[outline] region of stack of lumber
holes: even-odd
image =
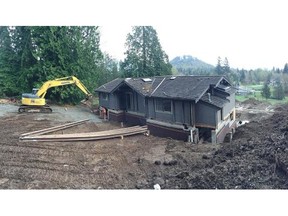
[[[50,128],[31,132],[23,134],[20,135],[19,139],[25,141],[54,141],[58,142],[71,141],[84,141],[97,140],[113,138],[122,138],[122,140],[124,136],[127,136],[144,133],[143,134],[147,133],[147,126],[136,126],[125,128],[116,129],[103,131],[85,133],[63,134],[43,135],[45,134],[59,130],[65,129],[69,127],[75,126],[83,123],[88,120],[84,120],[76,122],[75,122]]]

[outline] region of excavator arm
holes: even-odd
[[[45,82],[37,92],[36,95],[40,98],[45,98],[46,93],[49,88],[61,86],[67,85],[74,84],[82,91],[83,91],[85,95],[89,97],[93,95],[89,92],[89,91],[83,84],[79,79],[73,76],[69,76],[71,77],[66,77],[60,78],[53,80],[52,80]]]
[[[52,109],[48,106],[46,104],[45,96],[49,88],[67,85],[75,84],[86,96],[86,100],[82,101],[80,101],[88,106],[88,103],[85,102],[92,97],[92,95],[89,91],[79,79],[74,76],[68,76],[70,77],[65,77],[47,81],[42,85],[40,89],[33,89],[32,95],[31,93],[26,93],[22,94],[22,104],[18,110],[20,112],[28,112],[31,110],[36,110],[39,112],[52,112]]]

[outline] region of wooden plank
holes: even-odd
[[[70,137],[78,137],[101,136],[107,136],[117,134],[122,134],[126,132],[130,132],[137,131],[140,129],[142,129],[142,127],[138,126],[133,126],[135,127],[123,128],[110,130],[94,132],[81,133],[67,134],[58,134],[46,135],[42,135],[41,136],[43,138],[50,138],[59,137],[63,138]],[[26,136],[24,137],[20,137],[20,139],[24,139],[26,137],[30,137],[32,136]],[[35,136],[32,137],[36,137],[40,136],[40,135],[37,135]]]
[[[145,133],[147,132],[147,128],[146,126],[140,127],[141,126],[136,126],[134,127],[124,128],[105,131],[95,132],[86,133],[72,134],[64,134],[50,135],[46,135],[30,136],[22,137],[21,140],[40,141],[82,141],[93,140],[106,139],[118,137],[128,136],[136,134]]]
[[[33,135],[38,135],[45,134],[57,131],[68,128],[76,126],[84,123],[88,121],[89,121],[89,119],[86,119],[82,120],[74,122],[61,125],[48,128],[39,130],[26,133],[20,135],[20,140],[21,138],[22,137]]]

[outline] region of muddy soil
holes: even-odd
[[[288,188],[288,148],[287,139],[288,105],[275,108],[273,113],[258,121],[251,121],[237,129],[232,143],[214,144],[201,144],[197,145],[169,139],[151,136],[137,135],[120,139],[113,139],[97,141],[79,142],[19,142],[19,134],[77,120],[73,118],[86,117],[82,110],[76,107],[72,117],[66,110],[59,115],[49,114],[18,114],[14,112],[3,114],[0,118],[0,189],[153,189],[155,184],[159,184],[162,189],[277,189]],[[68,133],[85,132],[105,130],[120,127],[120,125],[101,121],[96,117],[98,121],[90,121],[82,125],[61,131],[60,133]]]

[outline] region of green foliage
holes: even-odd
[[[105,52],[104,56],[99,72],[99,77],[98,81],[99,85],[105,84],[106,83],[120,76],[120,74],[118,68],[118,61],[117,61],[110,56],[106,53]]]
[[[284,90],[281,82],[277,82],[277,83],[274,89],[274,98],[279,100],[283,100],[285,97]]]
[[[288,63],[285,63],[283,71],[283,73],[288,74]]]
[[[216,74],[221,75],[225,75],[229,77],[231,72],[231,71],[227,57],[226,56],[223,62],[221,59],[221,57],[218,57],[217,62],[217,64],[215,70]]]
[[[22,58],[22,64],[24,64],[24,56],[25,55],[17,56],[17,51],[19,51],[15,49],[15,42],[14,44],[11,35],[10,37],[11,31],[10,27],[6,27],[2,26],[4,27],[0,27],[0,96],[12,96],[16,94],[20,91],[20,83],[18,82],[19,74],[18,68],[19,68],[21,62],[20,61]]]
[[[125,52],[126,56],[123,62],[119,63],[124,77],[144,77],[149,76],[168,75],[172,73],[171,70],[172,67],[165,52],[163,51],[158,38],[157,33],[152,26],[135,26],[132,30],[132,34],[128,34],[126,41],[127,52]]]
[[[0,75],[1,79],[0,84],[1,89],[0,94],[10,96],[20,95],[24,92],[31,92],[32,87],[39,87],[46,81],[62,77],[74,75],[79,78],[90,91],[100,84],[102,75],[100,72],[103,71],[103,65],[105,66],[102,53],[99,47],[100,39],[98,27],[88,26],[31,26],[0,27]],[[76,86],[66,86],[64,87],[57,87],[49,90],[46,97],[52,100],[61,101],[65,103],[76,102],[83,99],[83,93]]]
[[[215,70],[216,74],[219,75],[224,75],[224,70],[223,69],[221,57],[219,56],[217,60],[217,64]]]
[[[285,95],[286,94],[288,94],[288,74],[284,73],[286,74],[283,73],[282,78],[283,87]]]
[[[261,95],[267,99],[270,98],[271,94],[269,84],[268,86],[268,82],[267,81],[263,87],[261,94]]]

